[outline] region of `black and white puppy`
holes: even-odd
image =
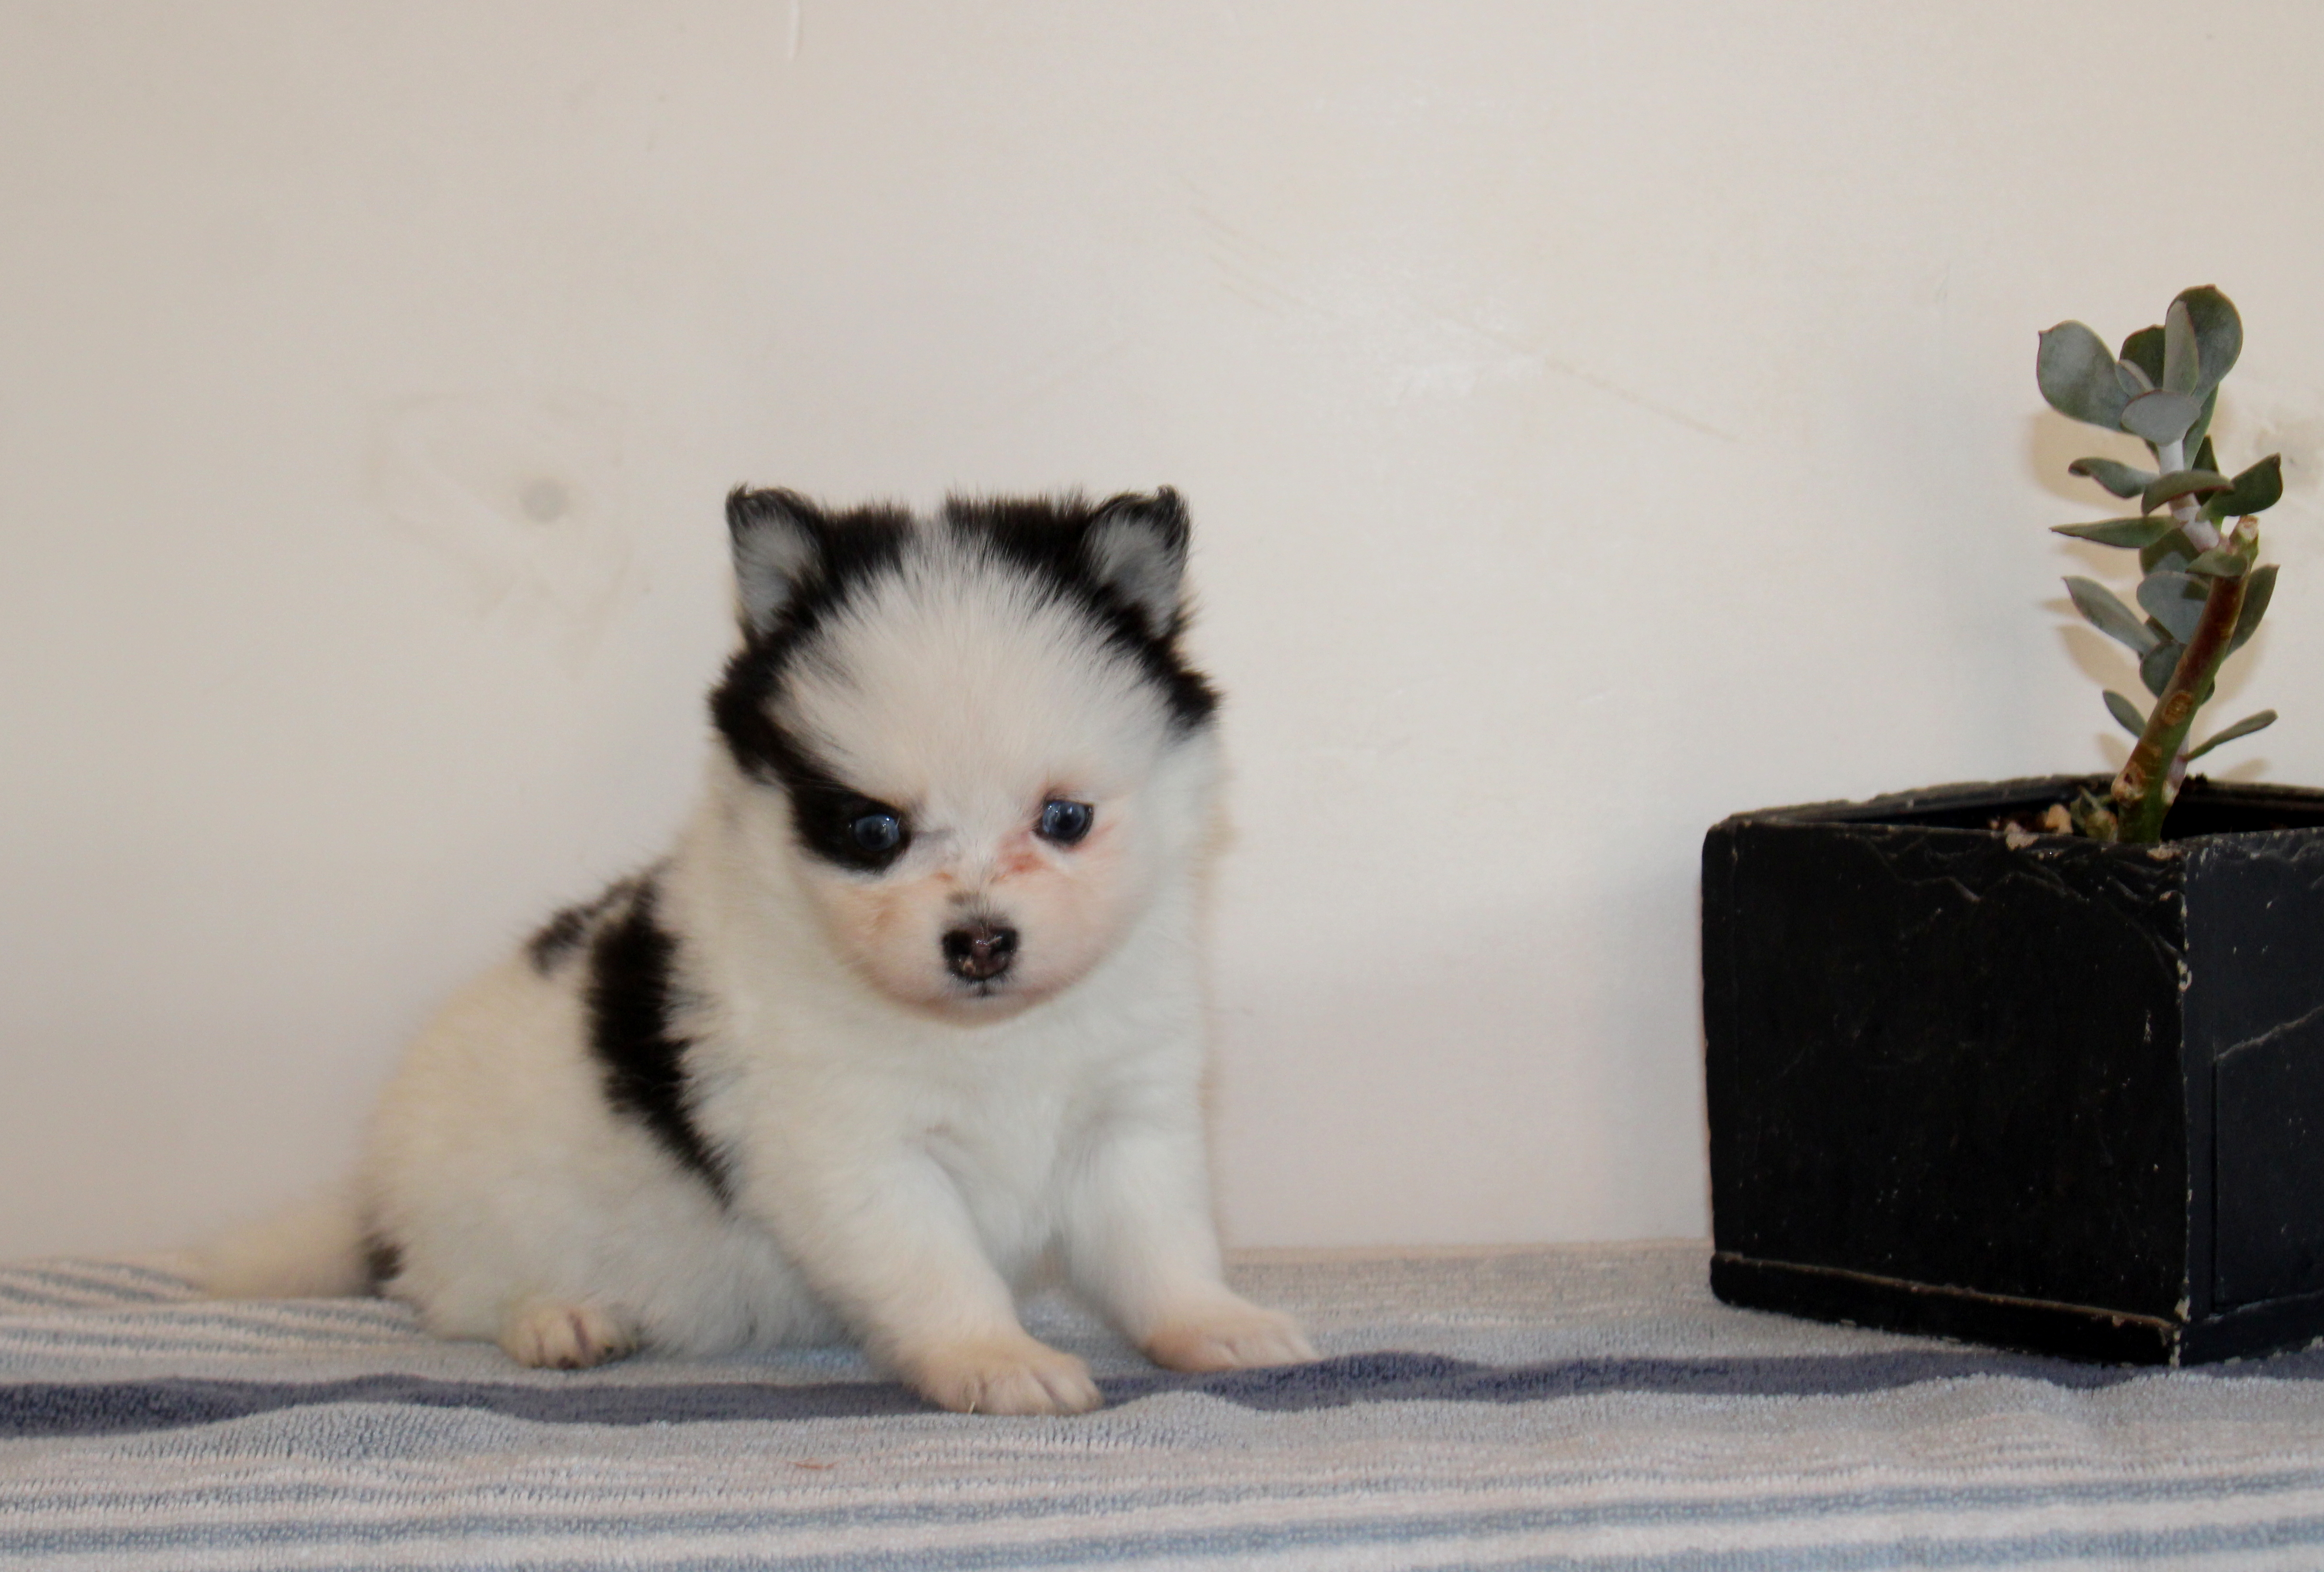
[[[699,804],[666,861],[553,919],[522,950],[458,993],[415,1043],[387,1090],[364,1155],[345,1191],[210,1252],[208,1286],[222,1297],[381,1291],[411,1303],[437,1334],[493,1339],[527,1365],[585,1366],[644,1345],[699,1354],[852,1335],[888,1368],[945,1408],[997,1413],[1078,1412],[1101,1401],[1082,1361],[1033,1339],[1018,1320],[1013,1290],[1045,1260],[1158,1364],[1204,1371],[1313,1358],[1295,1323],[1227,1290],[1209,1206],[1198,1086],[1204,1052],[1197,889],[1216,820],[1215,693],[1181,654],[1187,520],[1172,491],[1105,501],[951,501],[932,519],[883,507],[829,513],[788,491],[736,491],[728,501],[743,640],[710,700],[718,737]]]

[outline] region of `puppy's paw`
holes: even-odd
[[[1183,1372],[1205,1373],[1313,1361],[1317,1355],[1292,1317],[1232,1299],[1170,1318],[1147,1338],[1143,1351],[1158,1365]]]
[[[927,1401],[954,1411],[1008,1415],[1078,1414],[1101,1406],[1102,1399],[1083,1360],[1021,1335],[1012,1338],[992,1338],[941,1345],[897,1360],[907,1381]]]
[[[499,1340],[502,1347],[520,1364],[533,1367],[576,1369],[589,1367],[625,1355],[636,1346],[635,1336],[611,1316],[595,1306],[543,1300],[531,1302],[512,1315],[503,1327]]]

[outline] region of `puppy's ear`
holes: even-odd
[[[828,525],[822,513],[804,497],[786,489],[751,490],[738,486],[729,495],[726,505],[742,619],[746,631],[755,635],[771,632],[802,587],[822,571]]]
[[[1092,574],[1143,615],[1150,631],[1159,636],[1175,631],[1179,619],[1189,529],[1183,500],[1173,489],[1164,486],[1149,496],[1132,493],[1115,496],[1100,505],[1084,538],[1084,550]]]

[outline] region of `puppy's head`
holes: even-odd
[[[997,1017],[1056,995],[1099,966],[1143,910],[1169,865],[1192,853],[1206,817],[1213,691],[1179,653],[1187,522],[1176,494],[1047,501],[951,501],[930,521],[881,507],[831,513],[787,491],[735,491],[728,502],[744,642],[712,700],[721,735],[752,787],[750,810],[779,815],[813,915],[853,971],[884,995],[962,1022]]]

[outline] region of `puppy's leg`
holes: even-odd
[[[842,1185],[796,1184],[752,1201],[819,1295],[839,1311],[874,1357],[932,1402],[954,1411],[1016,1415],[1076,1413],[1097,1408],[1102,1400],[1083,1361],[1039,1342],[1022,1328],[1008,1286],[989,1261],[951,1179],[926,1154],[908,1151],[872,1171],[857,1170]],[[831,1203],[839,1195],[853,1199],[843,1210]]]
[[[504,1321],[498,1342],[513,1359],[526,1366],[567,1369],[587,1368],[629,1354],[637,1345],[634,1333],[609,1313],[593,1305],[536,1299],[517,1307]]]
[[[1067,1274],[1157,1364],[1176,1370],[1204,1372],[1304,1362],[1317,1357],[1292,1317],[1243,1300],[1224,1285],[1215,1232],[1209,1215],[1201,1133],[1187,1124],[1151,1125],[1124,1122],[1094,1150],[1067,1202],[1062,1238]]]

